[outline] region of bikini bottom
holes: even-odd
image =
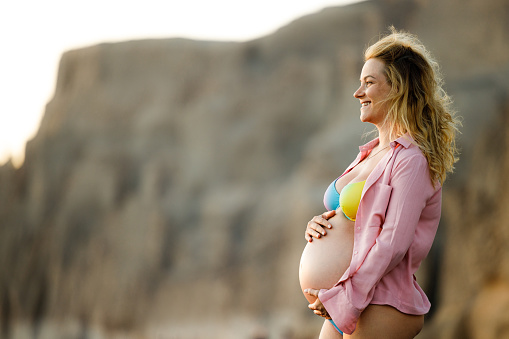
[[[343,333],[336,325],[333,321],[332,319],[328,319],[338,332],[342,335],[343,335]]]

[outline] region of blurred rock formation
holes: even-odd
[[[0,338],[314,338],[323,322],[309,312],[299,288],[297,275],[305,225],[312,216],[322,212],[322,192],[355,156],[363,132],[371,130],[358,121],[358,101],[351,97],[358,84],[363,49],[391,24],[417,34],[441,62],[448,90],[465,122],[459,141],[463,150],[456,172],[445,184],[442,223],[436,243],[418,278],[434,303],[425,328],[418,338],[500,338],[509,336],[509,188],[505,175],[509,170],[509,5],[506,0],[383,0],[326,9],[293,22],[269,36],[242,43],[193,41],[182,39],[134,41],[99,45],[67,52],[62,56],[54,98],[49,102],[37,136],[27,144],[25,165],[17,170],[10,163],[0,168]]]

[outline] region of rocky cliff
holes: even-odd
[[[209,42],[178,39],[136,41],[99,45],[68,52],[62,56],[54,98],[48,103],[39,132],[27,145],[25,165],[18,170],[8,164],[0,168],[0,336],[8,338],[313,338],[321,326],[321,320],[310,313],[298,287],[298,262],[304,245],[303,232],[309,217],[322,212],[321,198],[325,188],[354,157],[363,132],[371,129],[358,121],[358,101],[352,98],[362,64],[362,52],[390,23],[417,34],[440,60],[448,88],[465,122],[461,137],[462,159],[444,189],[443,217],[437,241],[418,278],[435,305],[419,338],[501,338],[509,335],[509,263],[508,186],[504,177],[509,168],[509,84],[509,5],[504,1],[384,0],[326,9],[295,21],[267,37],[242,43]]]

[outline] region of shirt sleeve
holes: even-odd
[[[434,189],[430,180],[427,160],[421,155],[415,155],[403,159],[393,166],[390,185],[392,190],[383,225],[361,225],[373,231],[374,226],[379,233],[374,243],[360,263],[350,267],[348,272],[332,289],[320,291],[319,298],[337,326],[347,334],[353,333],[361,313],[369,304],[372,298],[377,284],[383,276],[401,262],[412,243],[419,220],[429,198],[433,195]]]

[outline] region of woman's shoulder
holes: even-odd
[[[395,140],[393,146],[397,151],[397,156],[396,160],[400,160],[411,158],[419,159],[424,160],[427,164],[426,158],[416,142],[407,133],[401,137]]]
[[[429,170],[429,165],[427,160],[424,154],[419,147],[415,142],[409,142],[409,143],[397,145],[395,152],[394,166],[398,168],[401,167],[405,167],[416,170],[419,168]]]
[[[417,144],[413,143],[406,147],[401,147],[401,150],[397,153],[400,154],[402,158],[403,157],[416,157],[425,159],[425,156]]]
[[[430,172],[428,160],[416,142],[410,142],[404,145],[400,144],[397,148],[398,150],[395,155],[394,164],[392,174],[399,173],[415,173],[414,178],[418,178],[428,186],[433,189],[430,191],[435,191],[441,187],[441,183],[432,184],[429,174]]]

